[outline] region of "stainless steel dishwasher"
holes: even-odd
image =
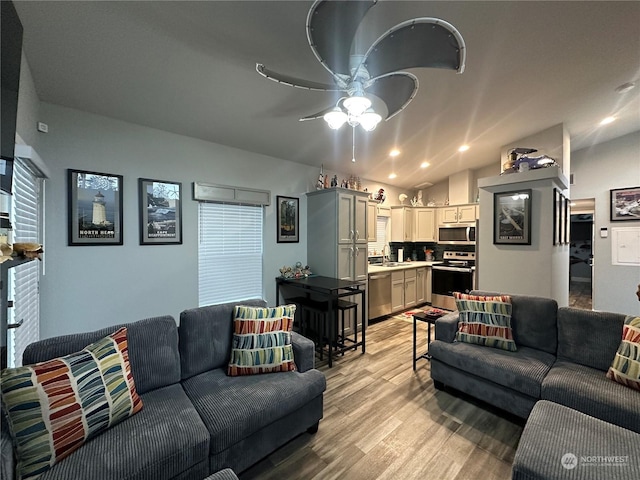
[[[373,319],[382,316],[391,314],[392,310],[391,299],[391,272],[382,272],[382,273],[369,274],[368,298],[369,312],[369,319]]]

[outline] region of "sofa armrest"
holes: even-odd
[[[6,420],[3,413],[2,413],[0,437],[0,447],[1,451],[0,468],[0,480],[13,480],[15,477],[15,462],[13,452],[13,445],[12,440]]]
[[[314,368],[315,366],[315,345],[313,341],[295,332],[292,332],[292,342],[295,364],[296,362],[296,367],[299,372],[304,372]]]
[[[459,315],[458,312],[452,312],[436,320],[435,327],[435,339],[451,343],[455,340],[456,333],[458,329],[458,319]]]

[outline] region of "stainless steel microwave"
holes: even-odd
[[[475,224],[451,224],[453,225],[439,226],[438,229],[438,244],[459,244],[474,245],[476,242],[476,228]]]

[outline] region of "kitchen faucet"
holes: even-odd
[[[382,252],[382,264],[385,265],[390,261],[390,256],[391,252],[389,244],[385,244],[383,247]],[[385,251],[388,251],[388,255],[385,255]]]

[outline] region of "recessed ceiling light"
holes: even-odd
[[[398,156],[400,153],[401,152],[397,149],[393,149],[389,152],[389,156],[394,157]]]
[[[430,166],[429,162],[423,162],[422,164],[421,162],[420,168],[426,168]]]
[[[604,118],[600,123],[600,125],[606,125],[611,123],[615,121],[615,117],[611,116]]]
[[[464,152],[468,150],[469,150],[470,147],[467,145],[463,145],[459,147],[458,151],[460,152]]]
[[[633,82],[627,82],[615,88],[615,92],[620,93],[618,94],[623,94],[631,90],[635,87],[635,83]]]
[[[391,173],[388,177],[389,179],[393,179],[397,177],[398,176],[394,173]]]

